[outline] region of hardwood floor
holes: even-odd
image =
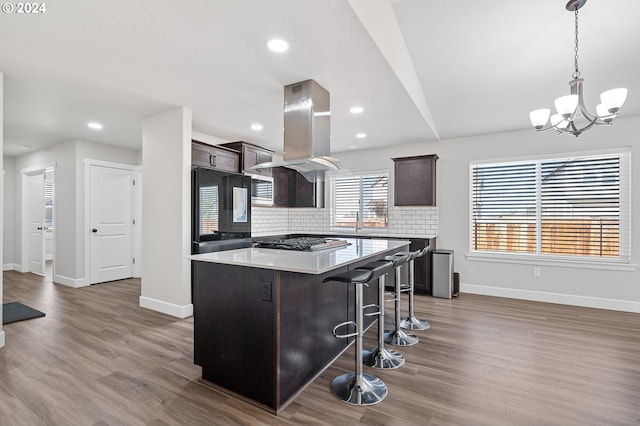
[[[382,403],[366,408],[350,406],[335,399],[328,388],[333,377],[353,368],[353,352],[349,350],[309,386],[277,417],[218,391],[199,381],[200,368],[193,364],[193,319],[181,320],[137,307],[141,281],[132,279],[75,289],[50,283],[45,277],[4,271],[4,302],[19,301],[47,313],[46,317],[5,325],[6,346],[0,350],[0,425],[141,425],[272,424],[463,425],[640,425],[640,315],[464,294],[453,300],[416,296],[416,314],[431,321],[432,329],[416,333],[422,339],[416,346],[399,349],[408,361],[401,369],[388,371],[365,369],[385,380],[390,394]],[[374,345],[375,327],[367,333],[365,347]]]

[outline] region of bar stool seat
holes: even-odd
[[[388,395],[388,389],[384,382],[376,376],[369,374],[363,374],[363,357],[362,343],[364,331],[363,326],[363,286],[392,269],[393,262],[386,262],[370,270],[352,270],[336,275],[325,278],[322,282],[335,281],[355,285],[355,321],[347,321],[334,326],[333,335],[338,338],[355,337],[355,372],[348,372],[333,379],[331,383],[331,391],[336,397],[349,404],[362,406],[376,404],[383,400]],[[338,334],[337,329],[348,325],[355,325],[355,332],[342,334]]]
[[[401,257],[396,257],[393,261],[389,262],[384,260],[374,261],[359,267],[356,269],[372,270],[382,266],[386,270],[378,277],[378,304],[379,308],[377,313],[365,314],[366,315],[378,315],[378,346],[369,350],[364,352],[363,358],[365,363],[375,368],[384,369],[393,369],[398,368],[405,363],[404,357],[398,352],[394,350],[385,348],[384,343],[385,298],[385,277],[386,273],[392,270],[398,265],[407,261]]]
[[[400,327],[404,329],[415,330],[419,331],[429,329],[431,324],[425,320],[416,318],[414,312],[414,296],[415,274],[415,270],[414,263],[415,259],[419,258],[427,254],[429,250],[429,247],[425,247],[420,250],[412,252],[400,252],[393,255],[398,256],[410,255],[409,266],[409,283],[403,285],[400,291],[409,293],[408,300],[408,316],[402,319],[401,318]]]

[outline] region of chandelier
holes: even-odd
[[[570,0],[566,6],[566,10],[575,12],[575,46],[574,69],[570,83],[570,94],[556,99],[554,103],[557,113],[550,116],[551,112],[549,109],[538,109],[530,113],[530,119],[537,132],[554,129],[561,133],[566,133],[578,136],[595,125],[610,125],[627,98],[627,88],[621,88],[611,89],[600,94],[601,103],[596,106],[596,115],[589,112],[585,106],[583,98],[583,87],[584,79],[580,77],[580,73],[578,65],[578,11],[588,0]],[[575,120],[580,114],[586,121],[583,127],[578,127]]]

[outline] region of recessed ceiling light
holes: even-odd
[[[87,123],[87,125],[90,129],[96,130],[100,130],[103,129],[103,125],[99,123],[95,122],[91,122]]]
[[[251,125],[251,128],[255,131],[260,131],[264,128],[263,127],[261,124],[255,123]]]
[[[365,138],[367,136],[366,133],[360,132],[361,133],[357,133],[356,136],[358,138]]]
[[[32,148],[31,145],[23,144],[22,143],[19,147],[19,148],[24,150],[28,150]]]
[[[349,149],[355,149],[359,147],[355,145],[351,145],[350,147],[349,145]]]
[[[359,106],[352,106],[349,111],[354,114],[359,114],[363,112],[364,110],[364,108]]]
[[[268,41],[267,45],[270,50],[274,52],[281,53],[287,51],[289,47],[289,44],[285,41],[281,39],[273,39]]]

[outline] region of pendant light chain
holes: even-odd
[[[578,52],[579,48],[578,41],[578,10],[576,7],[575,14],[575,70],[573,74],[574,79],[579,77],[580,73],[578,65]]]

